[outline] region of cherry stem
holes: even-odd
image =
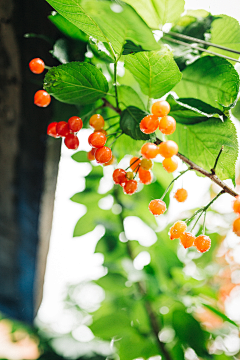
[[[135,170],[136,170],[136,174],[135,174],[134,179],[136,178],[137,175],[140,168],[140,164],[139,164],[134,168],[133,172],[135,172]],[[137,169],[137,170],[136,169]]]
[[[206,220],[206,212],[207,214],[206,210],[204,214],[203,227],[202,234],[204,235],[205,234]]]
[[[118,124],[120,123],[118,122],[115,123],[111,125],[106,129],[104,130],[107,131],[111,128],[117,125]]]
[[[114,85],[115,93],[116,103],[116,107],[119,108],[118,96],[117,85],[117,59],[114,63]]]
[[[142,157],[141,155],[140,157],[135,160],[133,161],[135,162],[130,163],[130,165],[124,170],[126,171],[135,163],[139,161]]]
[[[222,146],[215,161],[214,167],[211,169],[211,173],[214,174],[215,174],[216,167],[221,154],[224,149],[224,145],[222,145]]]
[[[110,145],[107,145],[110,147],[114,144],[119,137],[124,133],[122,131],[114,140]],[[112,133],[111,135],[113,135]]]
[[[115,132],[110,134],[107,134],[106,137],[109,137],[114,135],[119,134],[120,131]],[[116,139],[118,138],[117,136]],[[122,132],[121,133],[122,135]]]
[[[53,67],[45,65],[44,65],[44,68],[47,70],[49,70]]]
[[[116,115],[109,117],[103,120],[107,121],[114,118],[118,117],[120,115]]]
[[[190,168],[186,169],[186,170],[181,172],[177,177],[172,180],[166,189],[164,193],[160,199],[161,200],[163,200],[166,195],[168,192],[172,184],[179,178],[188,171],[192,169]]]

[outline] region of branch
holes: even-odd
[[[192,169],[196,171],[209,178],[223,189],[225,193],[227,193],[234,197],[238,196],[239,194],[237,193],[221,180],[219,179],[215,173],[210,173],[196,164],[186,157],[180,153],[179,153],[175,156],[177,156]],[[121,109],[115,107],[111,104],[105,99],[103,99],[105,106],[109,107],[115,111],[120,115],[122,111],[121,110]],[[163,141],[158,138],[157,138],[155,142],[156,145],[158,145]]]

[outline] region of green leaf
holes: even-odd
[[[90,36],[98,40],[112,45],[113,48],[119,55],[127,38],[138,45],[140,45],[149,50],[160,48],[156,42],[151,31],[144,22],[132,8],[126,5],[122,6],[122,11],[118,12],[113,12],[111,2],[107,1],[85,0],[80,1],[70,0],[47,0],[59,13],[76,26]]]
[[[116,346],[118,346],[119,350],[119,358],[121,359],[128,360],[132,360],[138,358],[142,358],[147,359],[152,356],[159,355],[160,351],[154,339],[149,337],[143,336],[137,333],[132,331],[128,336],[124,336],[119,342],[116,342]]]
[[[232,114],[240,121],[240,100],[238,100],[235,106],[232,110]]]
[[[104,290],[114,294],[114,295],[119,294],[119,295],[123,295],[123,291],[128,290],[128,289],[125,284],[127,280],[127,278],[122,275],[118,273],[109,272],[108,274],[96,281],[94,281],[104,289]]]
[[[53,24],[65,35],[72,38],[73,39],[83,41],[88,41],[88,36],[83,32],[76,26],[74,25],[65,18],[56,12],[54,13],[48,17]]]
[[[147,140],[151,137],[148,134],[144,134],[140,129],[139,125],[141,121],[144,117],[148,115],[148,113],[138,108],[133,106],[128,106],[121,114],[120,123],[120,127],[123,132],[132,138],[136,140]]]
[[[160,98],[173,88],[181,79],[181,74],[173,58],[172,52],[167,49],[165,49],[160,51],[142,52],[137,53],[133,55],[128,55],[124,57],[125,62],[125,66],[133,75],[138,82],[140,86],[143,93],[147,95],[151,98]]]
[[[173,90],[182,98],[189,97],[198,99],[222,110],[223,106],[229,108],[234,102],[236,100],[239,89],[239,77],[233,66],[226,60],[221,58],[209,56],[204,56],[187,67],[183,72],[183,77],[181,81]]]
[[[199,324],[193,317],[192,315],[186,313],[184,310],[177,309],[173,311],[172,320],[172,325],[175,331],[178,338],[179,338],[183,345],[187,345],[194,349],[199,356],[203,356],[207,354],[205,343],[204,333]]]
[[[135,9],[148,25],[150,27],[158,30],[160,25],[164,25],[166,23],[172,23],[176,21],[184,10],[184,0],[160,0],[162,1],[156,0],[122,0],[132,6]]]
[[[131,138],[130,136],[123,134],[116,142],[113,146],[114,152],[119,160],[123,158],[126,155],[131,155],[133,156],[138,155],[139,157],[139,151],[146,140],[145,141],[141,140],[136,140]]]
[[[44,89],[58,100],[70,104],[84,104],[91,103],[105,96],[108,91],[108,83],[102,72],[92,65],[88,63],[72,62],[71,63],[60,65],[60,66],[51,68],[46,75],[44,81]]]
[[[238,154],[238,145],[236,131],[235,127],[232,122],[228,119],[222,123],[217,119],[212,118],[212,119],[192,125],[186,125],[178,123],[175,133],[169,137],[173,140],[176,141],[179,146],[179,152],[187,157],[200,166],[209,172],[213,167],[216,159],[222,145],[224,145],[224,150],[219,159],[216,169],[216,173],[218,177],[223,180],[226,179],[232,179],[234,182],[235,176],[235,165]]]
[[[93,321],[93,323],[90,327],[95,336],[105,340],[111,340],[113,337],[126,336],[126,331],[130,328],[131,330],[130,325],[131,319],[128,318],[127,312],[123,309],[116,312],[102,317],[97,319],[98,320]]]
[[[68,45],[66,39],[58,39],[54,45],[52,51],[50,51],[53,56],[54,57],[60,62],[63,64],[65,64],[69,62],[68,51]]]
[[[74,161],[79,162],[89,162],[89,161],[87,157],[87,152],[85,151],[79,151],[75,153],[71,156]]]
[[[240,51],[240,27],[239,23],[236,19],[226,15],[220,15],[220,17],[213,21],[211,28],[211,41],[212,43],[238,51]],[[237,54],[210,46],[208,50],[231,57],[237,59],[239,58],[239,54]],[[232,63],[235,64],[235,62]]]
[[[215,313],[217,315],[225,321],[229,322],[230,323],[238,328],[239,327],[234,321],[230,319],[223,313],[219,310],[210,305],[203,303],[203,306]]]
[[[118,85],[118,96],[120,107],[121,109],[125,109],[126,107],[133,106],[140,109],[145,110],[145,106],[142,100],[139,96],[137,92],[129,86],[124,85],[120,85],[119,87]]]
[[[194,124],[209,120],[212,117],[220,119],[222,122],[224,114],[218,109],[214,108],[208,104],[205,103],[200,100],[188,98],[184,99],[180,98],[181,99],[175,99],[171,94],[167,98],[171,108],[169,115],[173,116],[175,120],[179,123],[184,124]]]
[[[144,50],[139,44],[138,46],[133,43],[133,42],[129,40],[128,39],[124,45],[122,55],[126,55],[139,52],[145,51],[147,50]]]

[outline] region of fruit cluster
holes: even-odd
[[[65,138],[64,142],[67,148],[75,150],[78,148],[79,144],[79,140],[76,134],[80,131],[83,125],[82,119],[76,116],[71,116],[73,117],[69,118],[68,122],[63,121],[57,122],[53,122],[49,124],[47,130],[47,134],[55,138],[59,138],[60,137]]]

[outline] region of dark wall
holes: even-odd
[[[43,74],[39,75],[32,74],[28,67],[29,61],[35,57],[43,58],[47,65],[56,65],[49,52],[52,47],[52,42],[58,35],[56,29],[51,24],[47,18],[52,10],[44,0],[0,0],[0,140],[0,310],[6,314],[25,321],[32,322],[34,315],[34,281],[36,274],[36,265],[37,251],[39,244],[39,216],[42,192],[44,188],[44,166],[46,162],[46,147],[47,141],[46,132],[47,124],[51,121],[52,113],[52,104],[46,108],[39,108],[33,104],[34,93],[42,87]],[[51,38],[49,42],[39,38],[24,38],[25,33],[41,34]],[[59,142],[56,141],[54,163],[56,164],[59,157]]]

